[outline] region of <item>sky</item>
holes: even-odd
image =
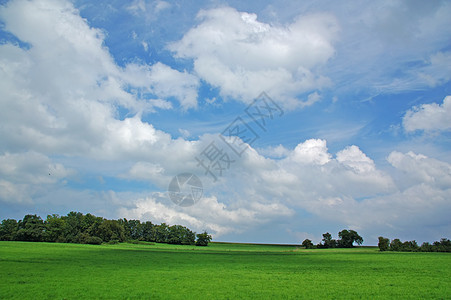
[[[365,245],[376,245],[378,236],[430,242],[451,236],[451,7],[451,1],[303,1],[281,0],[249,1],[189,0],[171,1],[1,0],[0,5],[0,219],[20,218],[29,213],[42,216],[78,211],[108,218],[124,218],[187,226],[197,232],[208,231],[216,241],[274,243],[300,243],[307,238],[318,244],[326,231],[336,237],[341,229],[354,229],[363,237]],[[178,179],[184,196],[198,188],[194,205],[178,205],[171,182]]]

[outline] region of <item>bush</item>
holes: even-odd
[[[87,244],[98,245],[102,244],[102,242],[103,242],[101,238],[94,236],[90,236],[87,240],[86,242]]]
[[[119,244],[120,241],[115,239],[108,241],[108,244],[112,245],[117,244]]]

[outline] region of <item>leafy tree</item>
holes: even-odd
[[[183,229],[181,225],[174,225],[169,227],[169,231],[167,241],[167,243],[172,244],[181,244],[181,240],[183,233]]]
[[[43,234],[45,227],[44,223],[41,217],[36,215],[32,215],[28,214],[18,223],[18,230],[16,234],[15,239],[21,241],[27,241],[38,242],[42,240]]]
[[[120,242],[124,242],[125,240],[125,232],[124,227],[120,225],[120,223],[116,220],[105,220],[99,227],[99,236],[104,242],[108,242],[112,240],[116,240]]]
[[[166,243],[168,242],[169,232],[169,226],[165,223],[161,223],[163,224],[157,225],[155,227],[155,241],[159,243]]]
[[[64,241],[63,231],[64,229],[64,224],[65,222],[59,215],[55,214],[51,214],[53,215],[48,215],[46,221],[44,222],[45,226],[45,230],[43,236],[43,240],[49,242]]]
[[[88,232],[92,230],[93,230],[93,225],[94,227],[97,222],[98,224],[99,218],[93,215],[89,213],[85,215],[84,215],[81,221],[81,231],[84,232]],[[100,218],[102,220],[103,222],[103,218]],[[100,225],[99,223],[98,225]]]
[[[85,226],[89,225],[89,227],[84,231],[87,233],[91,236],[95,236],[100,237],[101,233],[101,231],[100,227],[103,223],[106,220],[101,217],[96,217],[89,214],[88,214],[84,217],[86,217]]]
[[[352,230],[345,230],[347,229],[340,231],[338,235],[340,239],[338,242],[339,247],[348,248],[354,247],[353,246],[354,242],[360,245],[363,243],[363,239],[356,231]]]
[[[399,239],[395,239],[391,241],[390,246],[390,250],[393,251],[402,251],[402,243]]]
[[[412,241],[406,241],[403,243],[402,244],[401,251],[411,252],[418,251],[419,249],[419,248],[416,241],[414,240]]]
[[[198,237],[198,245],[207,245],[211,238],[206,232],[197,236],[195,232],[186,227],[179,225],[168,226],[167,224],[155,225],[149,221],[142,223],[138,220],[129,220],[125,219],[113,220],[109,220],[89,214],[84,215],[79,212],[71,212],[61,217],[56,214],[48,215],[45,223],[38,215],[26,215],[23,220],[18,221],[11,219],[3,220],[0,226],[0,240],[46,241],[51,242],[63,242],[89,244],[99,244],[103,242],[114,243],[118,243],[127,240],[132,240],[138,242],[138,240],[153,241],[165,243],[183,244],[190,245],[196,244],[196,237]]]
[[[154,242],[156,241],[155,236],[155,230],[156,232],[155,225],[154,225],[149,221],[146,222],[141,224],[142,238],[142,240],[150,242]]]
[[[325,245],[326,245],[330,243],[332,239],[332,235],[328,232],[327,232],[321,236],[323,236],[322,242],[323,240],[324,244]]]
[[[136,240],[138,240],[142,238],[143,234],[143,227],[141,226],[141,222],[138,220],[128,220],[126,224],[126,229],[125,227],[127,239]]]
[[[184,236],[183,234],[182,240],[182,244],[187,245],[194,245],[196,241],[195,242],[196,236],[195,232],[194,232],[189,229],[185,227]]]
[[[434,247],[428,242],[423,242],[422,245],[421,245],[419,250],[423,252],[433,252]]]
[[[169,231],[168,238],[167,242],[171,244],[183,244],[188,245],[195,244],[195,233],[183,226],[179,225],[174,225],[169,227]]]
[[[392,240],[389,247],[389,250],[394,251],[412,252],[416,251],[429,252],[451,252],[451,241],[443,237],[440,241],[436,241],[431,244],[427,242],[422,243],[420,247],[415,240],[402,242],[398,239]]]
[[[196,244],[196,246],[207,246],[210,241],[211,241],[212,237],[213,236],[209,235],[205,230],[204,232],[196,235],[197,239]]]
[[[78,235],[83,232],[84,223],[83,225],[84,217],[84,215],[79,212],[75,212],[71,211],[67,216],[65,216],[61,218],[65,221],[64,226],[63,234],[66,241],[66,242],[73,243],[77,243]]]
[[[0,226],[0,240],[7,241],[12,241],[14,238],[17,232],[18,228],[18,224],[16,220],[14,219],[4,219],[6,220],[2,220],[2,222]]]
[[[451,241],[449,239],[443,238],[439,241],[441,242],[433,243],[436,244],[435,251],[440,252],[451,252]]]
[[[314,246],[311,240],[310,239],[306,239],[302,242],[302,246],[306,248],[304,249],[312,249]]]
[[[322,242],[323,240],[323,243],[319,243],[317,246],[317,248],[336,248],[337,246],[337,241],[331,237],[333,236],[328,232],[327,232],[321,236],[323,236]]]
[[[387,238],[385,238],[381,236],[379,238],[378,236],[379,243],[378,241],[378,246],[380,250],[381,251],[385,251],[389,250],[390,240]]]

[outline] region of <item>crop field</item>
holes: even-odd
[[[295,246],[211,243],[207,247],[181,246],[162,244],[140,244],[92,245],[14,242],[0,242],[0,299],[84,299],[91,298],[114,299],[225,299],[252,298],[264,299],[285,298],[366,299],[418,299],[422,298],[451,299],[451,255],[447,253],[421,253],[379,252],[377,248],[326,249],[311,250],[299,249]]]

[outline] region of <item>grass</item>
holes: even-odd
[[[11,242],[0,242],[0,298],[35,299],[78,299],[82,298],[123,299],[227,299],[248,298],[271,299],[277,298],[380,299],[396,298],[409,299],[429,298],[436,299],[451,299],[451,255],[447,253],[411,253],[381,252],[373,248],[304,250],[293,246],[212,243],[207,247],[202,247],[155,244],[81,245],[71,244]]]

